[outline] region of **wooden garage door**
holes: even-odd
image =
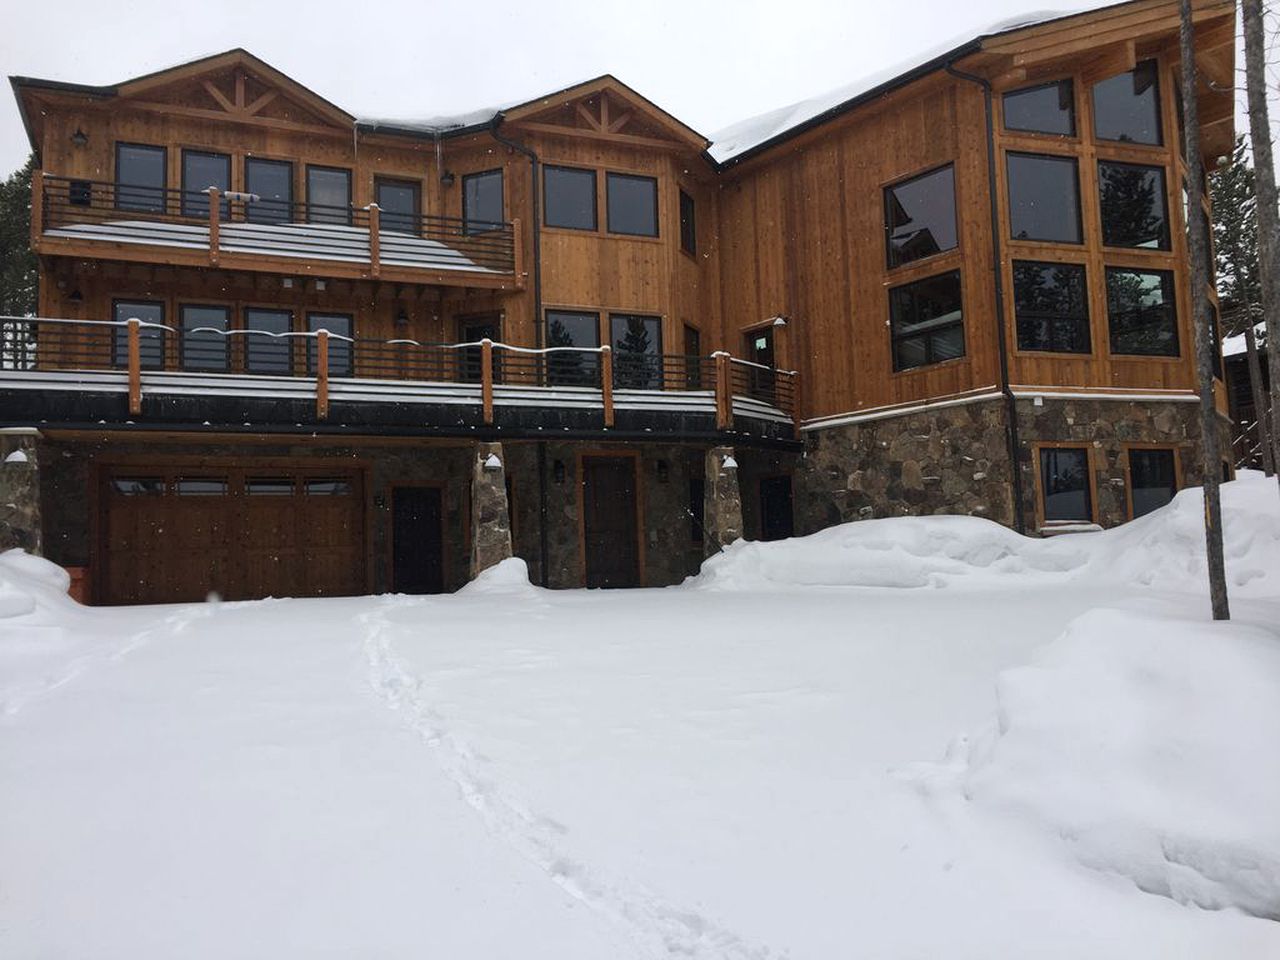
[[[97,595],[99,602],[116,604],[200,601],[213,592],[225,599],[254,599],[270,596],[336,596],[366,593],[365,515],[362,476],[359,470],[301,470],[251,466],[222,467],[204,464],[187,468],[114,467],[104,471],[101,478]]]

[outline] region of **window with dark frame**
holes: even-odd
[[[697,249],[696,218],[695,202],[693,198],[683,190],[679,190],[680,231],[681,247],[683,251],[691,255],[696,255]]]
[[[114,301],[113,306],[113,320],[120,323],[133,319],[146,323],[162,325],[165,321],[165,308],[163,303],[158,301]],[[144,326],[139,329],[139,343],[140,365],[142,369],[158,370],[165,368],[165,329]],[[115,327],[113,339],[113,360],[116,367],[127,368],[129,363],[128,348],[128,335],[126,327]]]
[[[115,204],[116,209],[162,213],[166,211],[167,163],[167,150],[163,147],[125,143],[116,143]]]
[[[555,310],[547,310],[546,315],[546,346],[552,348],[600,348],[600,315],[594,312]],[[599,353],[570,350],[558,350],[547,354],[547,377],[549,385],[562,386],[599,386]]]
[[[953,167],[949,164],[884,188],[884,196],[887,261],[889,269],[955,248],[958,244]]]
[[[1149,60],[1138,63],[1134,70],[1094,83],[1092,93],[1095,137],[1100,140],[1162,145],[1161,118],[1157,61]]]
[[[245,159],[245,191],[259,198],[245,205],[245,218],[250,222],[273,224],[289,222],[293,217],[293,164],[287,161],[250,157]]]
[[[1100,160],[1098,164],[1098,181],[1103,244],[1108,246],[1166,250],[1171,249],[1165,174],[1163,167]]]
[[[209,214],[209,197],[206,190],[213,186],[223,193],[230,189],[231,161],[230,155],[204,151],[183,149],[182,154],[182,193],[181,208],[183,216],[207,218]],[[227,201],[223,200],[219,205],[220,215],[224,220],[228,218],[229,208]]]
[[[1093,517],[1088,448],[1044,447],[1039,452],[1043,518],[1045,522],[1093,522]]]
[[[244,335],[245,365],[247,373],[287,375],[292,374],[292,339],[281,335],[290,333],[292,329],[293,313],[287,310],[259,308],[247,308],[244,312],[244,324],[247,331]]]
[[[662,333],[660,317],[628,314],[611,314],[609,318],[613,356],[614,386],[626,389],[661,389],[663,381],[662,356]]]
[[[965,354],[961,278],[959,269],[889,289],[889,300],[893,370],[897,372],[961,357]]]
[[[328,341],[328,365],[329,375],[333,377],[350,377],[354,373],[352,342],[352,316],[344,314],[310,313],[307,317],[308,331],[314,333],[323,329],[336,336],[331,336]],[[315,375],[316,363],[317,339],[309,336],[307,354],[307,369],[309,375]]]
[[[1082,243],[1082,234],[1077,160],[1073,157],[1008,152],[1006,156],[1009,212],[1012,239],[1018,240],[1034,240],[1078,244]]]
[[[547,165],[543,168],[544,210],[544,226],[593,231],[598,229],[596,193],[596,172],[592,170]]]
[[[420,185],[417,181],[377,178],[375,182],[375,195],[379,210],[379,228],[386,231],[412,235],[416,235],[421,232],[419,228],[421,212],[420,199]]]
[[[224,306],[183,304],[179,306],[179,323],[180,331],[179,348],[181,369],[188,371],[213,372],[226,372],[229,368],[228,342],[225,332],[229,329],[230,309]]]
[[[1085,266],[1077,264],[1030,261],[1013,261],[1014,298],[1018,349],[1026,351],[1065,352],[1086,354],[1091,352],[1090,322]]]
[[[657,237],[659,233],[658,218],[658,183],[656,178],[645,176],[608,172],[606,176],[606,198],[607,228],[609,233],[637,236]]]
[[[1050,134],[1070,137],[1075,136],[1074,89],[1072,79],[1064,79],[1004,93],[1002,99],[1004,125],[1006,130]]]
[[[1179,351],[1175,299],[1174,276],[1172,272],[1131,268],[1107,267],[1106,278],[1111,354],[1178,357]]]
[[[468,234],[481,233],[502,228],[504,221],[504,190],[503,169],[497,169],[464,175],[462,179],[462,195],[464,232]]]
[[[307,220],[312,223],[350,225],[352,221],[351,198],[351,171],[346,169],[308,165],[306,170],[307,188]]]
[[[1169,448],[1129,448],[1128,456],[1130,491],[1133,519],[1141,517],[1169,503],[1177,492],[1176,457],[1174,450]]]

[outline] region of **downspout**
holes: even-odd
[[[988,182],[994,283],[995,309],[1000,369],[1000,387],[1006,403],[1008,453],[1010,460],[1015,517],[1014,528],[1019,534],[1025,534],[1023,494],[1020,464],[1016,401],[1010,385],[1007,339],[1004,312],[1004,293],[1001,236],[999,221],[996,167],[997,161],[993,123],[992,88],[985,78],[956,69],[949,61],[945,67],[947,73],[959,79],[975,83],[983,90],[987,147]]]
[[[533,285],[535,344],[541,350],[544,341],[543,328],[541,250],[541,193],[539,187],[539,159],[535,151],[520,142],[506,138],[499,133],[499,128],[504,118],[500,112],[493,119],[490,125],[490,133],[496,141],[529,158],[531,173]],[[548,507],[546,441],[538,441],[537,452],[537,464],[540,520],[539,525],[539,552],[540,582],[543,587],[547,587],[549,582],[549,549],[547,529]]]

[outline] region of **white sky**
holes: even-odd
[[[0,72],[95,84],[113,83],[200,56],[241,45],[350,112],[363,116],[420,117],[456,112],[528,98],[608,71],[706,135],[741,119],[817,94],[911,59],[942,43],[975,35],[995,21],[1036,12],[1045,0],[915,0],[911,3],[858,0],[650,0],[620,5],[604,0],[486,0],[475,5],[437,0],[315,0],[307,4],[206,0],[200,4],[157,0],[59,0],[53,13],[45,4],[3,0],[6,28],[0,35]],[[5,89],[0,110],[0,177],[20,165],[29,151],[12,95]],[[1106,4],[1085,0],[1046,4],[1075,9]]]

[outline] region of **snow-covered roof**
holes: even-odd
[[[1228,357],[1245,354],[1247,350],[1245,333],[1244,332],[1223,338],[1222,343],[1222,353],[1224,357]],[[1262,346],[1265,335],[1265,323],[1260,323],[1255,326],[1255,332],[1259,340],[1259,346]]]

